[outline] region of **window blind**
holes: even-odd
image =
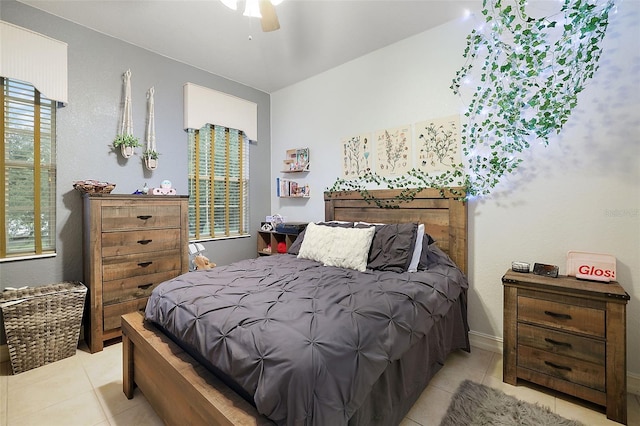
[[[248,234],[248,219],[249,157],[248,140],[242,131],[221,126],[207,125],[198,130],[189,129],[189,230],[191,239],[201,239],[238,236]]]
[[[0,102],[3,106],[3,115],[0,125],[3,136],[0,147],[0,171],[0,198],[4,201],[0,210],[0,222],[4,224],[0,231],[0,257],[39,254],[55,251],[55,202],[56,172],[55,139],[55,102],[44,97],[30,84],[1,77],[2,89],[0,96]]]

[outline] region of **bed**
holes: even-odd
[[[456,199],[461,189],[453,191],[422,190],[412,201],[397,203],[398,190],[370,191],[378,203],[367,202],[359,192],[325,193],[325,221],[424,224],[426,233],[435,240],[433,266],[417,273],[363,270],[326,266],[312,259],[302,259],[290,254],[245,260],[208,272],[186,274],[159,286],[147,307],[148,322],[139,312],[123,316],[123,390],[129,399],[137,385],[166,424],[322,424],[398,424],[452,350],[469,348],[466,319],[466,279],[459,279],[467,270],[467,212],[465,203]],[[308,248],[317,227],[309,225],[301,252]],[[443,283],[432,283],[427,274],[445,276]],[[247,306],[260,307],[260,313],[247,315]],[[255,347],[256,353],[249,353],[241,341]],[[197,306],[185,297],[207,301]],[[256,406],[272,418],[262,416]],[[192,339],[199,329],[202,337]],[[211,314],[214,320],[202,320]],[[360,278],[374,281],[360,283]],[[366,234],[363,228],[356,235]],[[377,207],[382,203],[391,208]]]

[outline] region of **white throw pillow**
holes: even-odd
[[[310,222],[305,231],[305,237],[300,248],[298,257],[322,262],[326,266],[333,266],[353,269],[362,272],[366,270],[368,255],[376,228],[349,228],[320,226]]]
[[[407,270],[409,272],[415,272],[417,271],[422,251],[423,235],[424,237],[425,228],[424,224],[419,224],[418,226],[414,248],[414,249],[411,261]]]

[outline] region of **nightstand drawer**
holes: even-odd
[[[562,330],[575,332],[602,338],[605,336],[605,311],[603,310],[540,299],[520,296],[517,299],[517,317],[518,321],[533,323],[555,328]]]
[[[548,352],[526,346],[518,345],[518,368],[522,367],[577,384],[601,391],[606,391],[605,382],[606,384],[605,366],[580,360],[574,358]]]
[[[146,253],[165,250],[178,250],[180,247],[180,234],[181,230],[178,228],[162,229],[137,231],[106,232],[102,234],[102,256],[107,257],[125,255],[139,253]]]
[[[531,347],[548,352],[554,353],[601,365],[604,365],[605,361],[606,346],[604,341],[598,340],[593,338],[578,336],[564,332],[556,331],[542,327],[519,323],[518,326],[518,344]]]
[[[113,206],[104,206],[102,209],[102,232],[122,230],[150,229],[157,228],[180,228],[181,222],[180,214],[181,210],[179,205],[161,205],[142,202],[133,205]]]

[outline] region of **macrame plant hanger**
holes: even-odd
[[[146,149],[144,156],[145,165],[148,170],[155,170],[158,164],[155,133],[154,103],[154,87],[151,87],[147,93],[148,105],[148,114],[146,138]]]
[[[131,71],[127,70],[123,75],[125,94],[120,134],[125,136],[128,135],[133,135],[132,115],[131,96]],[[124,158],[130,158],[134,152],[134,147],[121,145],[121,152]]]

